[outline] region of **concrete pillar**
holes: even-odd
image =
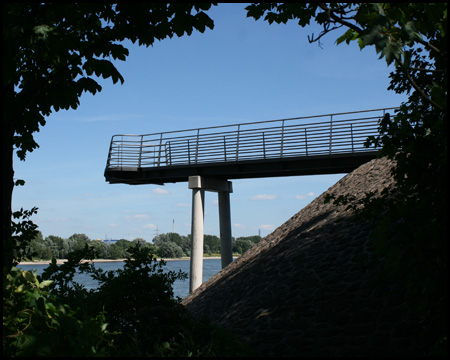
[[[221,261],[222,269],[224,268],[233,261],[232,252],[232,243],[231,220],[230,201],[229,192],[221,191],[218,193],[218,197],[220,229],[221,253]]]
[[[190,279],[190,293],[202,284],[203,257],[204,227],[204,191],[209,191],[218,192],[219,202],[219,209],[221,248],[222,269],[232,261],[231,215],[230,217],[230,204],[229,193],[233,191],[231,182],[220,179],[207,178],[199,176],[189,176],[188,188],[193,190],[192,207],[191,248]]]
[[[204,231],[204,190],[200,188],[192,188],[192,213],[191,236],[191,250],[190,273],[190,293],[202,284],[203,271],[203,253]]]

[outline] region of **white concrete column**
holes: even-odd
[[[220,230],[221,252],[221,261],[222,269],[224,268],[233,261],[232,252],[232,242],[231,221],[230,200],[229,191],[219,191],[218,194],[219,218],[220,224]]]
[[[204,231],[204,190],[200,188],[192,188],[192,213],[191,236],[191,250],[190,273],[190,293],[202,284],[203,270],[203,253]]]
[[[219,196],[219,211],[221,239],[221,250],[222,268],[226,266],[232,261],[231,222],[229,193],[233,191],[231,182],[226,180],[202,177],[200,176],[190,176],[188,180],[188,186],[193,192],[192,204],[191,251],[190,276],[190,293],[202,284],[203,257],[204,227],[204,192],[209,191],[218,192]]]

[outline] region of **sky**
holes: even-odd
[[[191,232],[191,192],[186,183],[135,186],[106,183],[104,173],[111,137],[116,134],[142,134],[240,123],[391,107],[397,106],[407,98],[387,90],[390,70],[384,60],[379,60],[373,47],[360,50],[357,44],[334,44],[339,33],[332,33],[322,38],[321,45],[308,43],[307,35],[319,35],[320,29],[316,24],[303,29],[295,22],[280,25],[247,18],[244,4],[225,3],[212,8],[208,13],[215,23],[214,29],[161,41],[148,48],[124,42],[130,53],[126,61],[113,61],[125,80],[123,86],[108,79],[97,79],[103,90],[94,96],[88,92],[82,95],[78,109],[52,113],[35,138],[40,148],[28,154],[25,162],[14,159],[15,179],[25,179],[25,186],[15,188],[13,196],[13,210],[37,206],[39,210],[32,218],[44,236],[55,235],[66,238],[75,233],[83,233],[92,239],[134,239],[138,237],[151,241],[155,235],[174,231],[185,236]],[[232,236],[236,237],[255,235],[265,236],[286,221],[346,174],[284,177],[233,180],[231,199]],[[217,193],[205,192],[205,234],[219,235]]]

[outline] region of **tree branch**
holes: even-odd
[[[325,29],[320,33],[318,38],[314,38],[314,32],[310,38],[309,34],[307,37],[310,44],[311,43],[319,41],[321,37],[322,37],[330,32],[340,28],[344,26],[345,25],[341,25],[334,27],[331,29]]]
[[[330,8],[324,3],[319,3],[318,5],[323,11],[328,13],[329,17],[335,21],[343,26],[346,26],[355,31],[360,34],[363,30],[357,26],[339,17],[333,12],[331,8]]]
[[[441,111],[445,110],[438,104],[431,99],[417,84],[406,69],[405,68],[404,64],[400,59],[396,59],[402,71],[406,76],[412,86],[415,90],[419,92],[420,96],[426,101],[430,103],[433,107],[434,106]],[[434,70],[429,70],[432,71]]]

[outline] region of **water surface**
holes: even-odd
[[[183,298],[189,294],[189,280],[190,260],[172,260],[170,261],[166,261],[164,268],[168,271],[172,270],[175,271],[181,270],[187,274],[188,278],[184,281],[178,280],[173,284],[174,295]],[[205,258],[203,261],[203,282],[207,281],[221,270],[221,259],[209,259]],[[73,279],[83,285],[88,289],[92,289],[97,287],[98,283],[92,279],[88,274],[76,274]],[[112,270],[116,270],[123,267],[124,261],[118,262],[97,262],[93,264],[97,268],[101,268],[106,271]],[[45,264],[34,264],[32,265],[19,265],[20,268],[30,271],[36,269],[39,275],[49,265]]]

